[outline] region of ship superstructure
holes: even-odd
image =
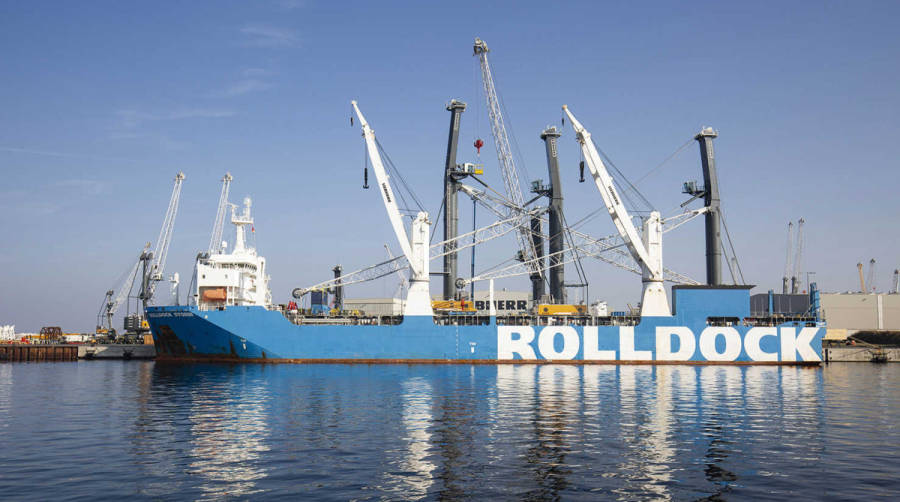
[[[216,251],[198,259],[196,266],[196,286],[193,297],[199,310],[217,309],[232,306],[253,306],[268,307],[272,302],[265,258],[257,254],[257,249],[247,242],[247,226],[252,236],[255,232],[254,222],[251,213],[251,200],[248,196],[243,202],[243,211],[237,214],[237,204],[227,204],[231,209],[230,223],[235,227],[234,245],[229,252],[226,241],[219,242]]]

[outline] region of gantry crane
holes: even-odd
[[[512,153],[507,132],[487,55],[489,51],[487,44],[480,38],[476,38],[474,44],[474,55],[479,57],[484,92],[491,123],[492,133],[505,188],[508,197],[512,203],[509,216],[519,215],[517,234],[523,263],[530,263],[532,281],[543,281],[543,272],[535,259],[538,254],[530,235],[530,223],[522,209],[524,205],[524,196],[520,185],[518,171]]]

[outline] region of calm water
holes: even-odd
[[[478,499],[577,500],[620,499],[863,499],[900,496],[900,364],[832,364],[824,368],[631,366],[179,365],[129,361],[73,363],[0,363],[0,500],[187,499]]]

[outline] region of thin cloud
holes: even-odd
[[[116,157],[110,157],[85,154],[80,154],[64,152],[18,148],[14,147],[0,146],[0,151],[33,155],[47,156],[65,158],[95,160],[125,162],[143,162],[139,160]]]
[[[280,0],[276,3],[282,10],[293,10],[305,7],[307,3],[305,0]]]
[[[243,79],[232,84],[218,92],[214,93],[214,96],[219,97],[232,97],[257,92],[265,91],[273,87],[273,85],[262,80],[256,79]]]
[[[96,196],[108,192],[109,187],[107,182],[99,180],[85,179],[68,179],[56,182],[56,186],[63,188],[80,192],[87,195]]]
[[[240,33],[244,36],[243,45],[250,47],[271,48],[291,48],[300,46],[300,41],[298,33],[294,30],[261,24],[251,24],[245,26],[240,29]]]
[[[140,127],[144,122],[166,121],[192,119],[199,118],[223,118],[235,115],[234,111],[215,109],[187,108],[160,112],[150,112],[134,109],[122,109],[115,112],[119,119],[121,127],[125,129],[134,129]]]

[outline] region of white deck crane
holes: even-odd
[[[661,217],[659,211],[652,211],[643,225],[642,234],[639,234],[613,185],[613,181],[591,139],[591,135],[564,104],[563,109],[570,121],[576,134],[576,139],[580,143],[584,158],[611,218],[631,255],[641,267],[643,288],[641,306],[641,316],[671,316],[663,282]]]
[[[520,215],[519,225],[517,231],[519,246],[522,252],[523,263],[530,263],[530,269],[532,273],[543,279],[543,272],[538,265],[536,258],[537,253],[530,235],[530,226],[524,210],[524,198],[519,180],[518,171],[513,158],[508,136],[501,111],[501,107],[496,90],[487,56],[489,49],[486,43],[477,37],[474,43],[474,55],[479,57],[483,86],[491,123],[492,133],[505,188],[508,196],[513,205],[510,209],[509,216]]]
[[[356,101],[351,102],[362,128],[368,152],[377,181],[381,189],[379,190],[394,231],[402,251],[409,263],[410,276],[404,315],[417,316],[433,316],[433,311],[431,305],[429,267],[429,230],[431,223],[426,212],[420,211],[413,220],[411,227],[411,237],[408,237],[398,206],[379,152],[374,133],[359,108]]]
[[[164,280],[163,276],[169,247],[173,233],[175,219],[178,209],[182,185],[185,177],[182,171],[175,176],[173,189],[161,229],[153,253],[148,252],[142,253],[142,259],[145,263],[144,273],[140,297],[145,307],[152,302],[157,283]]]
[[[220,253],[222,249],[222,237],[231,182],[234,179],[228,171],[222,179],[222,187],[218,203],[215,222],[212,230],[210,242],[208,248],[209,255]]]

